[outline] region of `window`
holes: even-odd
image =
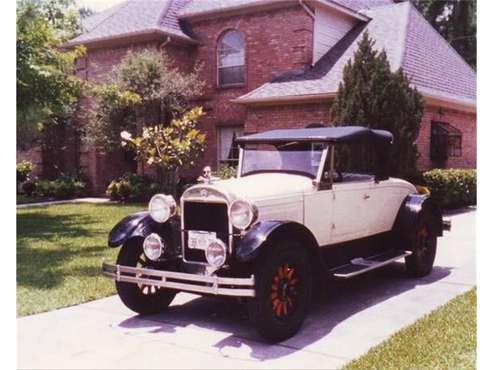
[[[239,151],[238,146],[235,142],[236,138],[243,135],[243,127],[239,126],[232,127],[226,127],[218,128],[218,135],[219,165],[226,165],[236,167],[238,163],[239,155]]]
[[[430,154],[430,159],[434,161],[445,161],[450,157],[458,157],[462,155],[462,132],[456,128],[447,123],[441,122],[432,122],[431,127]]]
[[[226,32],[219,40],[218,47],[218,85],[223,86],[243,84],[245,81],[245,44],[241,33],[235,30],[231,30]]]
[[[378,170],[378,163],[375,145],[368,143],[360,142],[356,142],[352,144],[339,144],[335,145],[334,162],[334,171],[332,174],[332,178],[334,183],[343,182],[373,181]],[[330,170],[329,159],[328,159],[324,169],[323,179],[330,178]]]
[[[326,144],[320,144],[293,142],[288,143],[270,144],[249,144],[244,147],[244,152],[241,171],[243,176],[260,173],[272,172],[287,173],[292,173],[307,176],[313,179],[316,178],[324,149],[326,148]]]

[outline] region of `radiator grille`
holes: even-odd
[[[222,240],[227,246],[229,243],[229,222],[227,205],[224,203],[207,203],[190,201],[188,202],[184,202],[183,210],[184,232],[184,256],[186,261],[206,263],[205,252],[201,250],[189,249],[188,246],[188,230],[216,232],[218,238]]]

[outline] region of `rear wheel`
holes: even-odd
[[[417,277],[422,277],[428,275],[432,270],[436,254],[437,242],[437,237],[425,222],[421,221],[418,225],[414,239],[413,254],[405,258],[407,270],[413,275]]]
[[[284,241],[276,245],[263,256],[255,273],[256,297],[248,302],[249,314],[260,335],[272,342],[277,342],[289,338],[299,330],[303,322],[311,302],[312,288],[312,271],[308,254],[300,246],[292,242]]]
[[[156,285],[138,284],[116,281],[116,288],[119,296],[123,303],[130,309],[140,314],[147,314],[158,313],[169,306],[177,292],[165,288],[161,288]],[[138,239],[127,242],[123,245],[118,255],[117,262],[118,265],[137,267],[145,267],[152,268],[152,261],[147,260],[142,247],[143,240]],[[149,278],[142,274],[137,274],[137,277]]]

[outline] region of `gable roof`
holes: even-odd
[[[87,18],[83,24],[88,31],[68,42],[64,46],[73,46],[81,44],[89,45],[112,39],[125,38],[133,36],[152,35],[167,35],[174,36],[184,41],[195,42],[192,38],[183,31],[179,24],[177,13],[180,9],[186,5],[190,0],[128,0]]]
[[[375,40],[375,48],[386,51],[392,71],[402,67],[413,85],[424,95],[428,97],[460,104],[472,107],[476,105],[476,73],[462,58],[421,15],[417,9],[409,2],[378,6],[363,12],[372,20],[360,24],[351,30],[308,71],[295,73],[287,73],[234,100],[240,103],[259,103],[279,101],[324,99],[335,96],[342,78],[344,65],[352,58],[365,31]],[[344,0],[350,2],[356,0]]]

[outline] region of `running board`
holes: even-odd
[[[369,257],[365,258],[355,258],[348,264],[334,268],[335,269],[330,270],[331,276],[341,279],[347,279],[361,274],[384,266],[402,258],[412,254],[412,253],[408,251],[395,250],[393,251],[387,252]]]

